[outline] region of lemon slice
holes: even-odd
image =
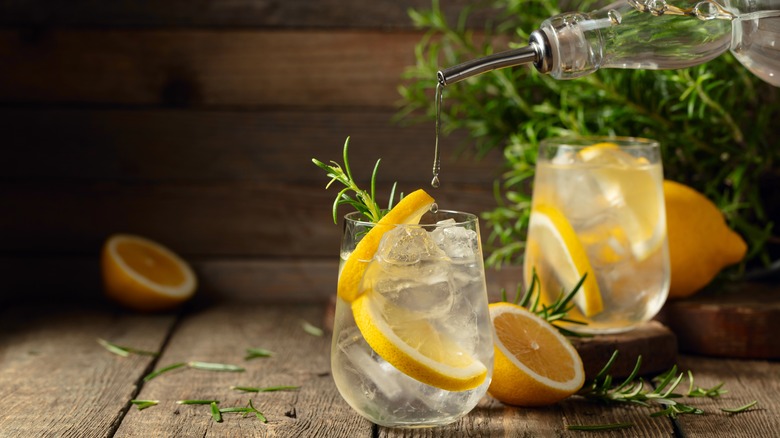
[[[660,248],[666,236],[663,204],[662,173],[660,164],[652,165],[643,157],[635,157],[622,150],[614,143],[598,143],[580,150],[579,155],[584,162],[596,165],[592,172],[607,202],[612,206],[619,224],[630,245],[632,254],[640,262],[645,260]]]
[[[173,252],[157,242],[136,235],[119,234],[109,237],[104,245],[101,257],[101,266],[104,285],[106,295],[124,306],[140,311],[155,311],[169,309],[187,300],[194,294],[197,284],[196,278],[190,266]]]
[[[385,232],[389,231],[395,224],[416,224],[434,203],[434,199],[423,190],[419,189],[407,195],[396,204],[358,243],[346,261],[339,276],[338,285],[338,296],[347,302],[353,302],[361,293],[360,284],[368,264],[373,257]]]
[[[532,279],[532,270],[536,269],[541,280],[541,287],[547,291],[542,295],[555,298],[560,292],[567,293],[573,289],[584,274],[588,274],[580,290],[574,297],[573,302],[587,318],[603,311],[602,297],[592,268],[585,250],[571,225],[563,214],[557,209],[549,205],[542,204],[534,207],[530,217],[524,273],[527,283]]]
[[[382,300],[372,299],[372,293],[368,291],[357,298],[352,304],[353,315],[357,326],[369,346],[383,359],[405,374],[425,384],[449,391],[462,391],[476,388],[484,382],[488,371],[484,364],[475,358],[427,321],[424,313],[417,313],[409,311]]]
[[[565,337],[554,327],[546,321],[522,307],[511,303],[502,302],[489,304],[490,315],[495,331],[494,343],[495,353],[493,376],[488,392],[494,397],[507,404],[522,406],[541,406],[554,403],[577,392],[584,383],[585,375],[582,361],[577,351]]]

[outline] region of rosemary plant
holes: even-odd
[[[502,69],[447,87],[441,114],[443,133],[461,130],[469,131],[478,152],[484,153],[497,148],[503,150],[507,171],[495,187],[498,206],[483,216],[490,228],[488,264],[494,266],[518,262],[523,254],[530,202],[528,186],[533,176],[539,139],[562,135],[624,135],[654,138],[661,143],[666,177],[693,186],[714,201],[726,215],[730,225],[745,237],[751,249],[747,259],[769,261],[766,243],[777,239],[759,190],[759,179],[770,172],[780,156],[777,137],[772,135],[780,119],[780,102],[777,89],[753,76],[728,53],[705,64],[686,69],[661,71],[606,69],[576,80],[558,81],[531,68]],[[416,26],[427,31],[416,47],[416,63],[403,74],[407,82],[400,88],[405,104],[398,117],[415,120],[430,120],[434,118],[432,91],[435,87],[437,70],[505,48],[503,42],[512,40],[524,46],[531,31],[538,28],[543,20],[561,11],[557,0],[497,0],[480,2],[480,16],[493,16],[478,39],[467,25],[472,9],[465,8],[457,23],[448,23],[437,0],[432,0],[432,8],[409,10],[410,16]],[[567,10],[589,11],[597,8],[596,0],[583,0],[567,3]]]

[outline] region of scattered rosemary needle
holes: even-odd
[[[722,411],[730,413],[739,413],[747,411],[754,407],[758,404],[758,403],[757,399],[753,401],[740,407],[734,408],[721,408],[721,412]]]
[[[209,405],[213,403],[219,404],[221,402],[217,400],[206,400],[194,399],[190,399],[188,400],[180,400],[176,401],[177,404],[186,405],[204,405],[208,404]]]
[[[156,377],[162,374],[170,371],[176,369],[186,366],[187,364],[183,362],[178,362],[180,363],[175,363],[167,366],[158,370],[152,372],[148,374],[143,378],[144,382],[147,382]]]
[[[214,371],[237,372],[242,372],[246,370],[244,368],[236,365],[217,363],[195,361],[191,361],[186,364],[191,368],[201,370]]]
[[[160,402],[157,400],[130,400],[130,403],[134,405],[138,408],[139,411],[158,404]]]
[[[113,353],[123,357],[127,357],[131,354],[143,355],[150,356],[158,356],[159,353],[145,350],[137,349],[132,347],[122,346],[116,344],[101,338],[97,338],[97,342],[107,350]]]
[[[258,410],[254,406],[251,399],[250,399],[246,407],[231,407],[223,408],[219,409],[220,413],[243,413],[243,417],[245,417],[250,413],[254,413],[257,418],[266,424],[268,422],[267,418]]]
[[[260,348],[247,348],[246,353],[245,360],[248,360],[256,358],[267,357],[271,357],[274,353],[266,349]]]
[[[567,425],[566,428],[568,430],[585,431],[599,431],[630,428],[634,426],[633,423],[608,423],[610,424],[587,425]]]
[[[210,408],[212,416],[215,422],[222,422],[222,416],[219,408],[216,402],[211,402],[210,404]]]
[[[324,333],[322,329],[313,325],[308,322],[304,320],[302,322],[302,326],[305,332],[313,336],[323,336]]]
[[[299,389],[299,386],[282,386],[260,387],[231,386],[230,389],[246,392],[265,392],[288,391],[294,391]]]

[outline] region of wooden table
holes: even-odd
[[[683,415],[676,420],[649,417],[650,410],[640,406],[605,406],[574,398],[548,408],[522,409],[505,406],[487,396],[469,416],[450,426],[435,429],[395,430],[375,426],[352,411],[339,395],[330,374],[329,357],[330,335],[315,336],[302,329],[303,320],[322,327],[325,304],[214,303],[192,306],[181,314],[141,315],[121,311],[104,304],[51,306],[5,305],[0,312],[0,437],[122,437],[261,436],[306,437],[572,436],[777,437],[780,430],[780,362],[725,360],[681,355],[679,365],[694,372],[697,384],[709,387],[722,381],[729,392],[718,399],[694,399],[691,403],[708,411],[705,415]],[[211,418],[209,406],[176,405],[181,399],[218,399],[223,407],[246,405],[249,399],[269,419],[267,424],[252,416],[227,415],[220,424]],[[219,362],[244,366],[246,372],[217,372],[183,368],[144,382],[142,377],[151,371],[172,363],[191,361]],[[135,355],[121,358],[98,345],[97,337],[122,345],[162,352],[158,357]],[[599,433],[568,431],[566,425],[633,422],[633,428]],[[233,384],[258,387],[281,385],[300,386],[298,391],[251,394],[229,389]],[[258,346],[275,352],[271,358],[244,359],[245,349]],[[760,404],[748,412],[730,414],[720,411],[721,407],[737,407],[755,399]],[[160,400],[157,405],[141,411],[128,403],[133,399]]]

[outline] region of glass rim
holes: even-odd
[[[475,214],[463,211],[440,209],[432,214],[437,214],[462,215],[465,220],[456,220],[455,223],[443,225],[446,226],[462,226],[471,223],[478,223],[479,217]],[[351,212],[344,215],[343,217],[345,221],[361,226],[375,226],[376,223],[361,219],[357,219],[354,217],[362,217],[362,212]],[[441,224],[431,223],[425,224],[415,223],[417,224],[387,224],[388,226],[399,227],[419,227],[426,228],[443,226]]]
[[[570,136],[552,137],[543,139],[539,142],[540,147],[547,147],[582,148],[591,146],[595,143],[609,142],[617,144],[621,148],[656,148],[660,147],[660,143],[656,140],[644,137],[622,136],[600,136],[596,135],[592,136],[579,136],[574,135]]]

